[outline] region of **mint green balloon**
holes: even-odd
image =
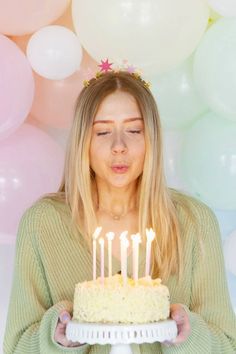
[[[194,60],[194,80],[201,96],[209,106],[212,111],[229,119],[236,121],[236,101],[235,97],[236,87],[236,18],[221,18],[209,28],[203,36],[195,53]]]
[[[214,113],[210,112],[199,119],[187,132],[183,146],[181,161],[182,171],[182,176],[184,181],[188,187],[188,190],[212,207],[217,209],[236,210],[236,123],[232,121],[222,118]]]
[[[153,79],[150,78],[151,84],[151,89],[157,102],[161,120],[163,124],[163,127],[170,130],[181,129],[185,128],[192,124],[199,116],[209,109],[197,91],[195,85],[193,78],[193,60],[192,56],[175,69],[170,71],[167,73],[160,75]]]

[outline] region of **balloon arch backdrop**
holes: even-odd
[[[0,76],[1,80],[0,97],[0,252],[7,257],[1,257],[4,263],[0,281],[11,278],[14,244],[19,220],[24,211],[42,194],[57,190],[62,173],[66,141],[72,120],[75,101],[83,85],[83,81],[96,74],[98,61],[108,57],[112,62],[120,63],[124,60],[142,71],[144,78],[152,82],[151,88],[157,102],[164,131],[164,158],[167,181],[170,186],[194,195],[214,209],[221,227],[230,292],[233,305],[236,310],[236,261],[233,250],[236,246],[236,102],[234,94],[236,90],[236,2],[232,0],[149,0],[112,1],[108,4],[106,0],[44,0],[40,2],[25,0],[0,0]],[[2,303],[7,304],[10,286],[10,279],[4,294]],[[8,268],[9,258],[12,264]]]

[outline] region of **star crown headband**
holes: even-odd
[[[110,63],[108,59],[104,60],[101,60],[101,62],[98,66],[100,67],[100,71],[96,72],[95,76],[88,80],[84,80],[83,84],[86,88],[90,85],[91,81],[98,79],[102,76],[108,72],[110,72],[117,73],[122,71],[127,72],[136,79],[140,81],[144,86],[145,87],[149,89],[150,87],[150,83],[146,81],[141,77],[141,73],[139,69],[138,71],[133,65],[129,65],[127,60],[123,60],[122,65],[115,68],[112,68],[113,63]]]

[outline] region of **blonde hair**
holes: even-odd
[[[110,72],[90,80],[88,87],[83,88],[77,100],[74,120],[72,125],[67,147],[63,179],[57,194],[52,194],[51,198],[65,202],[71,209],[73,223],[78,227],[79,232],[91,242],[91,236],[97,224],[93,195],[94,191],[94,174],[90,167],[89,154],[92,126],[93,121],[99,106],[104,98],[115,91],[120,90],[131,94],[136,100],[144,121],[146,150],[143,173],[139,178],[137,191],[139,212],[139,232],[144,236],[146,227],[152,227],[157,236],[153,242],[152,253],[152,277],[159,276],[167,280],[171,273],[181,276],[183,267],[182,260],[182,247],[180,233],[180,227],[174,202],[170,191],[167,187],[163,170],[162,136],[160,120],[155,100],[143,81],[128,73],[122,72]]]

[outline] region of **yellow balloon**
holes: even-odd
[[[115,0],[111,1],[103,0],[72,0],[72,14],[74,26],[82,44],[89,54],[98,61],[107,57],[111,60],[120,62],[126,58],[130,64],[137,66],[140,69],[149,74],[159,74],[167,71],[175,67],[189,56],[194,51],[207,27],[209,14],[209,8],[204,0],[131,0],[127,1]]]

